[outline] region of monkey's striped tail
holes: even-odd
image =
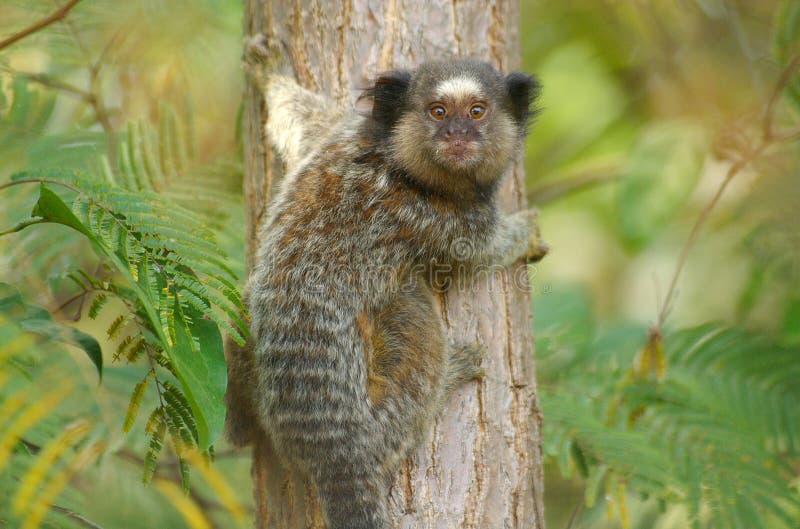
[[[374,470],[360,469],[354,468],[336,472],[334,476],[329,476],[317,481],[317,485],[322,509],[328,524],[328,529],[385,529],[387,522],[386,506],[388,491],[384,485],[375,481]]]

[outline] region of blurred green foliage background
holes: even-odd
[[[549,528],[789,528],[800,524],[800,278],[800,74],[788,68],[800,52],[800,2],[725,0],[522,0],[519,20],[523,69],[536,73],[544,85],[541,114],[531,129],[525,158],[530,199],[540,207],[542,231],[552,247],[551,256],[531,270],[539,390],[545,421],[546,505]],[[237,125],[241,94],[241,4],[222,0],[130,1],[81,1],[66,18],[0,52],[0,185],[21,174],[61,178],[63,173],[151,175],[148,186],[204,220],[227,255],[226,264],[242,278],[243,266],[240,141]],[[40,508],[43,527],[87,527],[87,519],[105,528],[249,527],[249,456],[218,445],[212,470],[186,456],[194,471],[188,501],[179,493],[184,463],[165,451],[149,488],[140,485],[147,445],[143,415],[126,434],[121,429],[133,388],[153,367],[144,360],[112,363],[107,352],[101,385],[85,350],[34,335],[12,311],[0,318],[0,527],[23,527]],[[0,236],[0,282],[0,307],[44,307],[54,318],[97,337],[106,352],[120,347],[120,339],[103,336],[127,307],[115,298],[90,319],[91,299],[77,298],[69,275],[79,269],[96,278],[112,277],[82,237],[64,227],[50,224]],[[137,158],[139,144],[169,136],[185,147],[180,174],[158,180]],[[0,1],[0,35],[8,35],[50,13],[58,4],[43,0]],[[26,218],[37,199],[37,186],[0,187],[0,232]],[[693,227],[723,184],[725,189],[690,248],[673,296],[669,289]],[[153,409],[159,396],[148,390],[140,407]],[[53,458],[47,468],[35,467],[49,452]]]

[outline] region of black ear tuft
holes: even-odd
[[[402,70],[383,72],[376,79],[373,86],[364,94],[373,100],[372,117],[375,122],[387,132],[394,125],[402,110],[409,89],[412,76],[410,72]]]
[[[510,100],[511,110],[512,116],[519,125],[524,128],[527,123],[529,118],[536,114],[536,109],[532,108],[532,105],[538,97],[541,90],[541,85],[536,77],[522,72],[512,72],[506,76],[506,85]]]

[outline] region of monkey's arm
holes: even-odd
[[[549,246],[542,240],[537,221],[538,213],[537,209],[527,209],[507,215],[501,216],[490,239],[485,247],[476,249],[474,261],[478,264],[510,264],[523,257],[529,262],[536,262],[542,259],[549,251]]]
[[[263,92],[268,115],[266,126],[266,131],[270,142],[286,164],[287,173],[293,171],[306,156],[319,148],[334,127],[332,125],[340,121],[343,113],[334,102],[329,99],[304,88],[297,83],[287,50],[280,42],[262,35],[257,35],[246,40],[244,59],[244,69]]]
[[[264,92],[268,115],[266,129],[269,140],[286,164],[288,173],[296,168],[304,157],[320,148],[332,129],[332,125],[341,120],[342,113],[333,102],[298,85],[293,77],[282,75],[272,75],[264,88]]]

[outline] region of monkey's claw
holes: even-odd
[[[257,82],[262,85],[266,83],[268,76],[274,73],[291,74],[293,69],[290,65],[288,49],[284,43],[278,39],[261,34],[245,37],[243,49],[242,66],[244,71]]]
[[[538,210],[534,208],[526,210],[526,215],[529,227],[528,246],[525,256],[527,262],[530,263],[538,262],[548,254],[550,247],[547,243],[542,240],[540,229],[538,223]]]

